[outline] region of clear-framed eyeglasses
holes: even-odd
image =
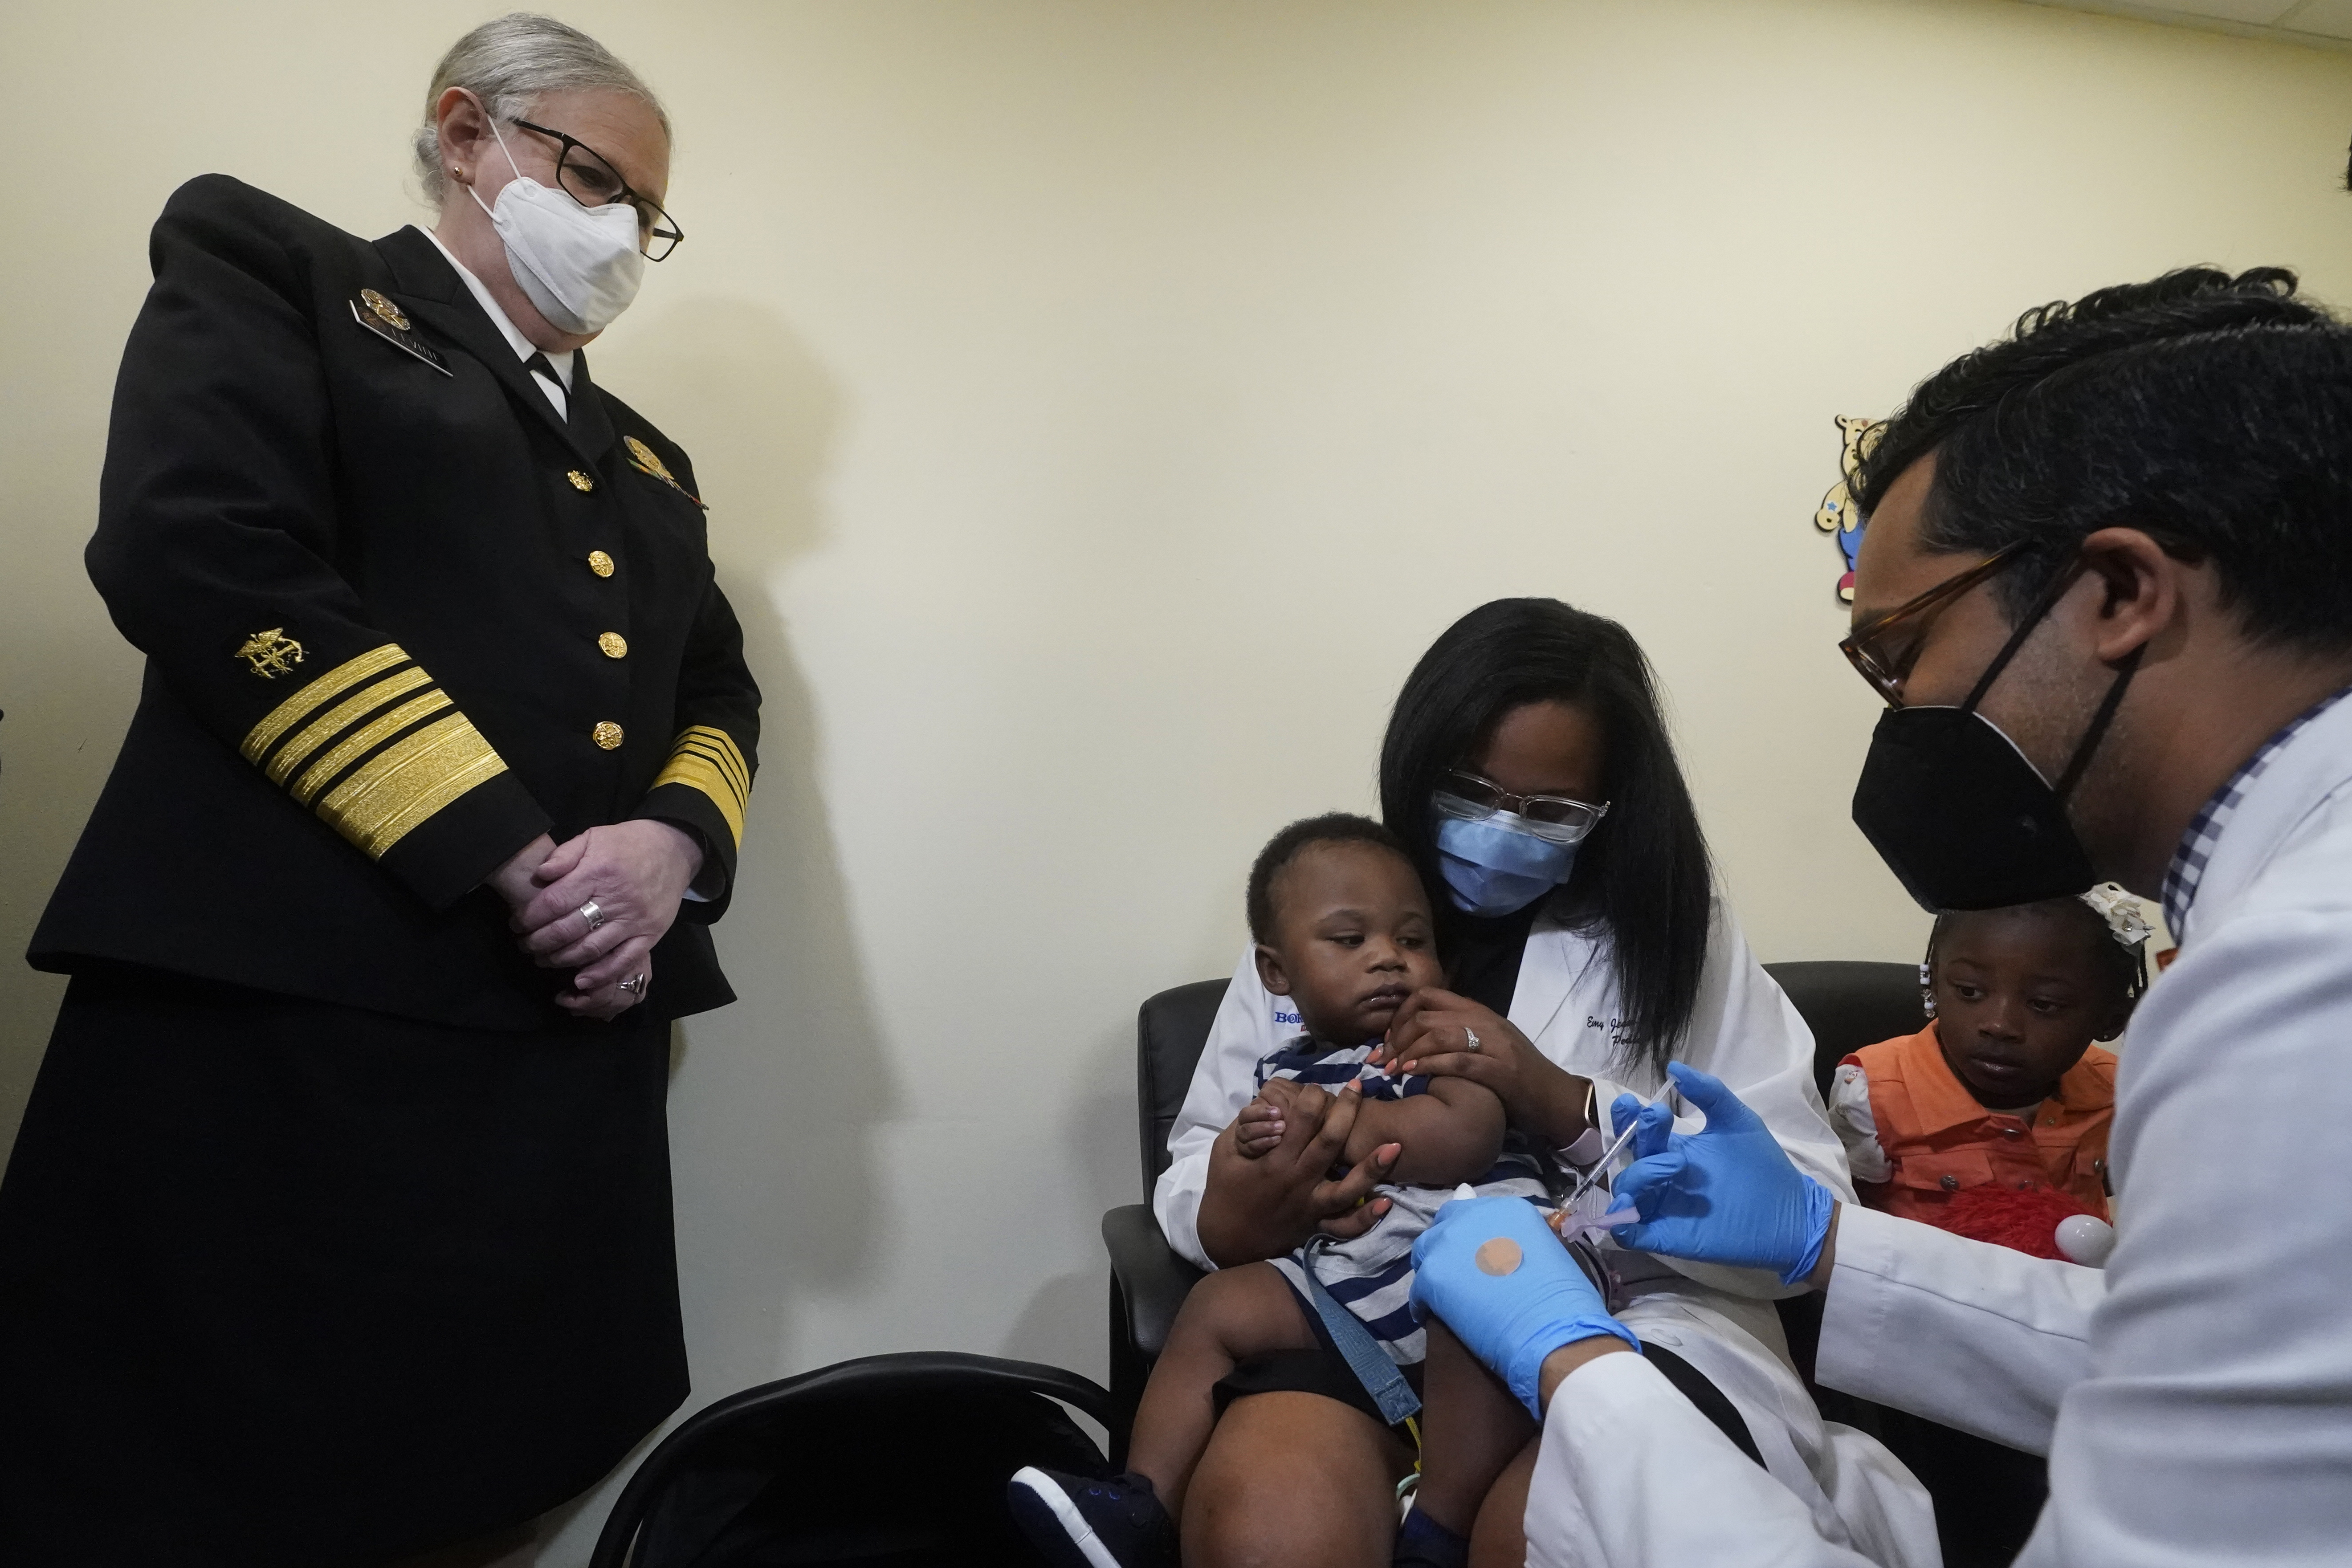
[[[1464,821],[1481,821],[1506,811],[1518,815],[1529,834],[1562,846],[1578,843],[1598,826],[1611,807],[1605,803],[1596,805],[1560,795],[1514,794],[1476,773],[1456,769],[1442,774],[1433,798],[1438,812]]]

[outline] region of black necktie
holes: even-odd
[[[526,369],[534,374],[544,377],[563,394],[562,409],[567,424],[569,417],[569,394],[562,380],[543,353],[534,352],[525,362]]]

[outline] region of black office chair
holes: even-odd
[[[1114,1464],[1124,1467],[1128,1435],[1143,1387],[1184,1297],[1203,1273],[1175,1252],[1163,1237],[1149,1203],[1160,1176],[1171,1162],[1167,1144],[1228,983],[1220,979],[1181,985],[1149,997],[1138,1012],[1137,1108],[1143,1204],[1115,1207],[1102,1215],[1101,1233],[1112,1264],[1109,1294],[1110,1398],[1115,1419],[1108,1425]]]
[[[1916,964],[1850,961],[1801,961],[1764,965],[1767,973],[1786,994],[1815,1037],[1814,1078],[1825,1100],[1835,1068],[1843,1057],[1871,1044],[1918,1032],[1927,1023]]]
[[[1004,1499],[1008,1478],[1024,1464],[1087,1474],[1102,1469],[1103,1454],[1055,1401],[1108,1426],[1113,1415],[1108,1390],[1062,1368],[957,1352],[924,1352],[865,1357],[747,1390],[694,1415],[654,1448],[628,1481],[601,1532],[589,1568],[945,1568],[978,1563],[1045,1564],[1014,1523]]]

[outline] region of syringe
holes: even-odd
[[[1602,1212],[1603,1195],[1593,1190],[1593,1184],[1633,1136],[1639,1126],[1638,1112],[1586,1172],[1577,1177],[1575,1184],[1559,1203],[1553,1228],[1568,1242],[1580,1236],[1601,1236],[1619,1226],[1637,1223],[1642,1216],[1633,1205]],[[1671,1079],[1649,1105],[1668,1104],[1677,1094],[1677,1088]],[[1447,1201],[1474,1199],[1477,1194],[1472,1186],[1464,1183],[1455,1189]]]
[[[1607,1171],[1611,1163],[1633,1138],[1640,1124],[1639,1113],[1634,1117],[1629,1118],[1623,1129],[1595,1162],[1578,1176],[1561,1204],[1563,1209],[1571,1207],[1589,1187]],[[1677,1093],[1676,1084],[1670,1079],[1659,1093],[1644,1109],[1670,1102]]]

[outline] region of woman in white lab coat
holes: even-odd
[[[1393,1058],[1485,1083],[1501,1097],[1514,1129],[1555,1150],[1597,1153],[1618,1092],[1656,1093],[1668,1058],[1701,1065],[1758,1107],[1791,1161],[1831,1190],[1851,1195],[1845,1164],[1813,1085],[1810,1031],[1759,964],[1711,886],[1705,847],[1639,648],[1622,626],[1551,600],[1521,598],[1482,605],[1443,634],[1411,675],[1393,712],[1380,766],[1383,816],[1414,854],[1440,915],[1452,991],[1417,996],[1389,1031]],[[1632,1300],[1620,1314],[1647,1342],[1670,1348],[1726,1399],[1765,1469],[1798,1499],[1822,1534],[1888,1564],[1935,1561],[1932,1514],[1923,1491],[1874,1441],[1822,1423],[1787,1359],[1772,1297],[1790,1293],[1769,1275],[1625,1254],[1614,1260]],[[1187,1560],[1214,1563],[1254,1553],[1296,1564],[1388,1563],[1388,1492],[1411,1456],[1368,1414],[1335,1399],[1257,1379],[1259,1393],[1232,1402],[1188,1493],[1183,1523]],[[1268,994],[1244,952],[1171,1141],[1172,1163],[1155,1192],[1155,1213],[1177,1250],[1209,1268],[1289,1253],[1317,1229],[1360,1230],[1374,1210],[1356,1207],[1381,1174],[1370,1161],[1344,1182],[1326,1182],[1309,1126],[1288,1130],[1293,1160],[1239,1161],[1227,1131],[1253,1094],[1253,1066],[1297,1032],[1286,999]],[[1490,1501],[1515,1531],[1533,1445]]]

